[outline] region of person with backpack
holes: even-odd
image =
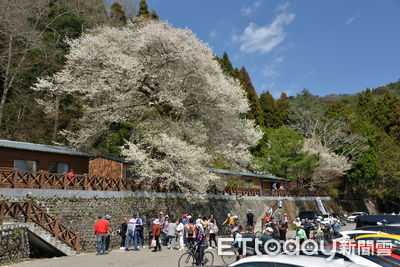
[[[125,217],[121,219],[121,223],[120,227],[117,232],[119,233],[117,234],[121,236],[120,250],[121,249],[125,249],[126,240],[127,232],[127,225],[128,219]]]
[[[216,234],[217,234],[219,229],[218,228],[217,223],[213,215],[211,215],[208,221],[209,235],[209,245],[212,249],[212,241],[214,241],[215,245],[215,247],[217,247]]]
[[[191,218],[190,217],[189,222],[186,226],[186,237],[188,244],[188,245],[194,241],[196,237],[196,227],[193,219]]]
[[[141,245],[144,249],[144,230],[143,221],[140,217],[139,214],[136,219],[136,224],[134,236],[134,244],[135,250],[139,250],[139,240],[141,241]]]
[[[136,225],[136,220],[137,219],[133,218],[129,220],[127,226],[127,231],[126,236],[127,234],[127,240],[125,246],[125,251],[129,251],[129,246],[130,248],[131,242],[135,241],[134,240],[134,237]]]

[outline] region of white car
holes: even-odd
[[[347,217],[347,221],[351,223],[354,223],[357,217],[360,216],[364,215],[368,215],[367,213],[363,212],[354,212],[351,214],[352,215]]]
[[[332,240],[333,241],[339,242],[342,241],[347,241],[361,235],[370,234],[376,234],[378,233],[383,234],[387,234],[385,233],[376,231],[360,230],[350,230],[348,231],[344,231],[340,232],[340,236],[337,237]]]
[[[336,219],[330,214],[323,214],[322,217],[321,223],[322,221],[322,223],[332,225],[334,223],[334,219]]]
[[[352,257],[352,259],[348,258],[341,258],[335,257],[330,262],[324,257],[315,256],[295,255],[284,255],[280,254],[275,256],[269,255],[254,256],[250,257],[246,257],[228,266],[243,267],[277,267],[281,266],[290,267],[322,267],[343,266],[347,266],[351,267],[362,266],[375,267],[382,266],[363,258],[359,256]],[[355,257],[357,260],[353,261]]]

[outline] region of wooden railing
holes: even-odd
[[[0,188],[26,188],[49,189],[78,190],[121,191],[140,190],[140,185],[135,182],[135,179],[101,177],[97,176],[79,175],[74,175],[73,177],[69,178],[67,174],[54,174],[46,172],[26,172],[10,169],[0,168]],[[208,193],[217,194],[243,195],[252,196],[327,196],[327,193],[322,191],[296,190],[265,190],[261,191],[255,188],[228,187],[221,191],[213,190]]]
[[[74,232],[60,222],[60,219],[54,217],[45,212],[45,210],[30,200],[23,202],[7,202],[4,200],[0,200],[0,224],[2,224],[5,218],[16,219],[22,219],[26,222],[32,222],[38,225],[45,230],[51,233],[56,239],[61,241],[75,250],[77,254],[80,252],[80,236],[78,232]]]
[[[82,175],[74,175],[73,177],[69,178],[67,174],[54,174],[46,172],[24,172],[13,169],[12,170],[0,168],[0,188],[28,188],[49,189],[90,190],[113,191],[121,191],[137,189],[134,180],[122,178],[116,179],[105,177]]]

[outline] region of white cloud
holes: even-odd
[[[232,40],[241,44],[239,49],[244,52],[251,53],[258,52],[262,54],[270,52],[276,47],[284,40],[286,36],[286,32],[284,30],[284,26],[288,25],[295,19],[295,14],[291,13],[282,13],[275,17],[275,18],[271,24],[259,27],[255,23],[250,23],[245,29],[241,35],[233,35]]]
[[[279,75],[280,74],[276,67],[276,65],[272,64],[270,65],[266,65],[262,71],[262,74],[267,77],[275,77]]]
[[[276,57],[271,61],[274,63],[268,64],[263,68],[262,73],[264,76],[269,77],[274,77],[281,76],[282,74],[279,69],[279,65],[284,61],[285,57],[283,56],[278,56],[280,57]]]
[[[241,10],[242,14],[242,15],[247,16],[251,14],[254,10],[260,7],[261,7],[261,6],[263,2],[262,0],[257,0],[255,3],[250,6],[243,7]]]
[[[351,17],[347,19],[345,23],[347,24],[351,24],[353,22],[358,18],[361,16],[358,14],[356,15]]]
[[[290,6],[290,3],[288,2],[286,2],[282,4],[277,7],[276,7],[275,11],[278,12],[286,11]]]
[[[275,62],[279,64],[283,62],[285,58],[284,56],[278,56],[280,57],[276,57],[274,60]]]
[[[210,38],[215,38],[217,36],[217,32],[214,30],[213,29],[210,33]]]

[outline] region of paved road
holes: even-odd
[[[106,255],[98,256],[93,253],[89,254],[81,254],[77,256],[73,256],[47,259],[38,259],[11,265],[8,266],[19,267],[71,267],[80,266],[89,267],[94,266],[98,267],[107,266],[120,267],[118,266],[141,267],[174,267],[178,266],[178,259],[184,253],[179,251],[165,249],[161,252],[152,252],[147,248],[145,248],[140,251],[132,251],[126,252],[122,250],[113,250],[110,254]],[[220,257],[216,255],[217,253],[216,248],[210,251],[212,251],[214,255],[215,259],[214,265],[223,265]]]
[[[178,266],[178,259],[184,253],[176,250],[169,250],[164,248],[162,252],[153,253],[150,249],[146,248],[137,251],[132,251],[126,252],[122,250],[113,250],[110,254],[102,256],[97,256],[93,253],[84,253],[77,256],[64,257],[48,259],[37,259],[8,266],[19,267],[71,267],[80,266],[89,267],[94,266],[98,267],[107,266],[120,267],[118,266],[151,267],[174,267]],[[212,251],[214,255],[215,259],[214,265],[224,265],[220,256],[217,255],[217,250],[213,249]],[[343,230],[349,230],[354,229],[355,224],[348,224],[341,229]],[[294,233],[288,233],[288,237],[292,237]]]

